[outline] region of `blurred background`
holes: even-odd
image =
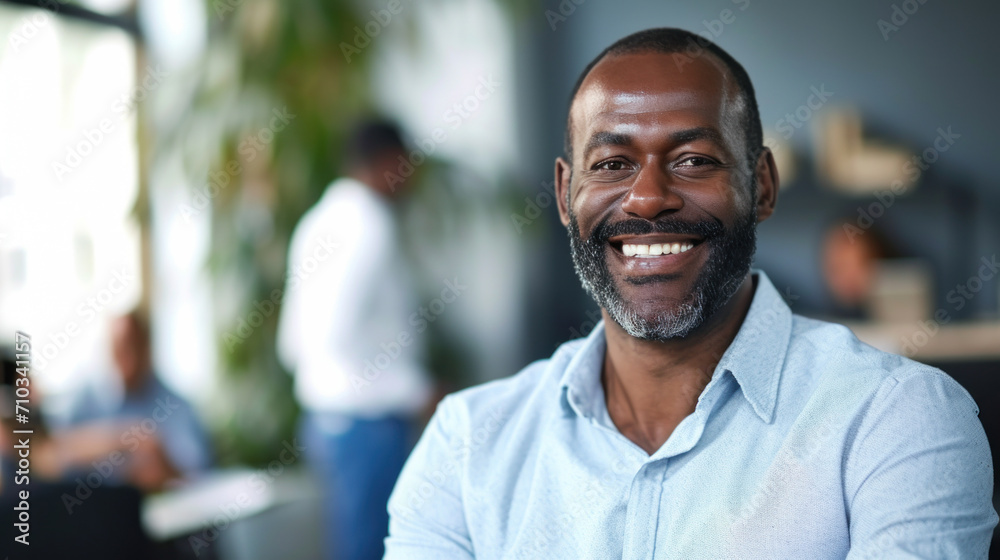
[[[4,438],[14,426],[15,332],[32,337],[31,424],[38,425],[32,481],[54,481],[33,500],[32,539],[50,542],[84,517],[107,512],[135,535],[134,547],[149,547],[162,557],[315,558],[324,545],[317,481],[293,449],[304,412],[291,367],[277,350],[281,307],[304,274],[288,254],[295,227],[335,179],[353,172],[345,159],[356,123],[376,117],[398,122],[406,146],[393,168],[408,185],[391,204],[413,300],[405,315],[429,309],[424,328],[411,331],[431,392],[421,397],[419,420],[444,393],[514,373],[530,361],[547,357],[563,341],[588,334],[599,315],[573,273],[566,236],[553,203],[553,159],[561,153],[569,89],[587,62],[618,37],[652,26],[684,27],[718,43],[744,65],[754,81],[767,143],[779,162],[782,186],[776,215],[760,227],[756,266],[766,271],[796,313],[846,322],[865,342],[942,368],[965,385],[981,406],[981,419],[995,443],[1000,416],[991,403],[1000,390],[1000,170],[995,163],[1000,77],[992,68],[1000,49],[995,30],[1000,4],[982,1],[850,0],[834,3],[751,0],[672,1],[526,0],[3,0],[0,4],[0,342],[5,363]],[[164,394],[184,403],[177,416],[160,419],[155,398],[129,418],[151,421],[94,432],[80,400],[129,402],[127,363],[148,364]],[[7,458],[0,491],[11,496],[13,459]]]

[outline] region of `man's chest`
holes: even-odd
[[[470,527],[473,543],[496,543],[487,550],[477,550],[477,558],[685,558],[844,558],[848,547],[848,531],[842,485],[840,445],[834,430],[819,425],[792,437],[747,441],[748,434],[707,433],[694,449],[678,456],[652,460],[612,437],[591,432],[558,434],[540,438],[526,449],[523,457],[505,459],[506,464],[494,466],[511,477],[473,476],[468,479],[466,515],[477,520]]]

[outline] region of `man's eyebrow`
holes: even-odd
[[[672,144],[684,144],[700,140],[707,140],[721,147],[725,147],[725,140],[717,129],[710,127],[694,127],[673,132],[668,135]],[[633,144],[633,138],[626,134],[605,131],[601,131],[593,134],[588,141],[584,149],[583,158],[587,158],[591,151],[601,147],[610,145],[617,146],[627,146]]]
[[[590,152],[597,148],[609,145],[620,146],[626,146],[632,144],[632,139],[629,135],[605,131],[601,131],[592,135],[585,146],[582,158],[586,159]]]
[[[720,132],[714,128],[708,127],[695,127],[674,132],[669,135],[672,142],[676,144],[682,144],[692,142],[699,140],[706,140],[712,142],[721,147],[725,147],[725,142]]]

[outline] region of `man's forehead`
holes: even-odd
[[[730,85],[725,67],[712,56],[703,56],[683,61],[674,60],[672,53],[636,53],[609,56],[599,62],[586,77],[573,101],[570,113],[574,128],[589,128],[601,121],[630,121],[648,114],[681,115],[688,113],[718,119],[724,118],[723,112],[729,99]],[[688,56],[676,52],[676,56]]]
[[[597,85],[586,90],[581,90],[576,102],[580,114],[595,117],[613,114],[626,115],[640,115],[648,113],[658,113],[703,105],[703,99],[693,92],[686,90],[665,91],[661,92],[623,91]]]

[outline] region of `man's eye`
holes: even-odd
[[[621,161],[613,160],[599,163],[593,168],[598,169],[612,171],[617,171],[625,169],[625,163]]]
[[[699,156],[694,156],[685,159],[678,163],[678,166],[687,167],[696,167],[708,165],[712,165],[716,162],[708,158]]]

